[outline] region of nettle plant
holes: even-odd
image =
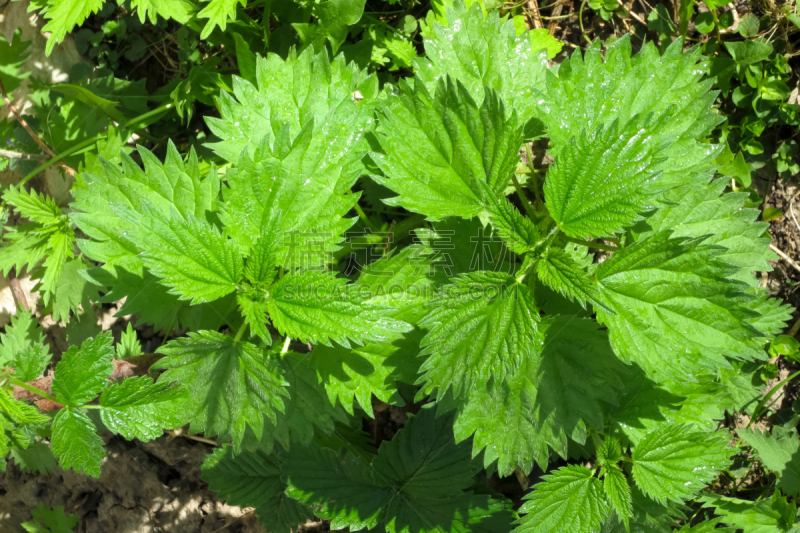
[[[717,520],[691,527],[689,504],[727,468],[736,452],[720,422],[726,411],[751,411],[760,391],[759,368],[768,358],[763,345],[784,327],[789,310],[764,294],[752,272],[770,270],[769,239],[744,193],[726,193],[726,180],[713,178],[720,147],[703,141],[721,119],[712,109],[711,80],[703,82],[697,47],[684,53],[678,40],[661,55],[650,42],[636,55],[626,37],[602,51],[598,43],[554,69],[509,20],[459,4],[430,29],[414,78],[381,89],[376,78],[326,51],[257,58],[257,85],[235,77],[234,95],[220,94],[220,118],[207,118],[219,142],[209,145],[227,164],[204,175],[194,151],[184,158],[170,145],[164,162],[140,148],[143,169],[128,156],[93,163],[76,180],[71,214],[81,254],[92,262],[81,274],[102,292],[99,302],[127,299],[119,312],[170,331],[177,324],[189,333],[160,347],[150,375],[109,382],[116,350],[108,332],[69,349],[55,367],[51,394],[26,386],[63,406],[53,417],[1,393],[5,441],[20,458],[37,437],[48,436],[61,466],[99,476],[104,452],[97,428],[146,440],[184,424],[221,444],[203,465],[203,478],[231,504],[253,506],[268,531],[288,531],[314,515],[331,520],[332,529],[402,532],[544,532],[707,531]],[[7,383],[20,384],[41,374],[49,361],[31,317],[23,313],[4,338]],[[373,416],[373,398],[395,405],[415,402],[409,423],[375,451],[362,431],[363,418]],[[409,211],[385,234],[371,233],[350,213],[361,210],[355,186],[359,186],[390,208]],[[518,510],[484,483],[491,474],[524,478],[537,466],[546,472]],[[347,232],[358,231],[374,252],[355,280],[341,274],[355,247]],[[546,137],[554,163],[543,173],[526,143]],[[137,353],[126,336],[124,354]]]

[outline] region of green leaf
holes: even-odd
[[[44,258],[48,250],[48,235],[42,233],[41,228],[35,225],[21,224],[21,225],[4,228],[2,253],[0,253],[0,270],[7,276],[13,267],[19,272],[26,270],[30,272],[40,260]]]
[[[62,41],[68,32],[71,32],[74,27],[81,24],[91,15],[98,12],[104,4],[106,0],[57,0],[49,3],[49,7],[45,15],[48,21],[42,29],[42,32],[52,32],[47,40],[46,51],[48,57],[56,44]]]
[[[722,522],[748,533],[781,533],[793,529],[797,504],[789,502],[776,491],[771,498],[755,502],[708,493],[699,498],[709,507],[713,507],[715,513],[722,516]]]
[[[139,221],[140,229],[129,237],[145,253],[142,257],[145,264],[153,273],[161,278],[160,283],[172,288],[170,292],[194,303],[210,302],[233,292],[243,276],[244,263],[235,244],[209,222],[190,216],[185,220],[174,210],[169,217],[164,216],[150,204],[144,202],[144,212]]]
[[[187,162],[183,160],[171,140],[167,147],[166,159],[163,164],[150,152],[140,146],[138,150],[144,164],[144,171],[130,157],[123,153],[121,167],[100,158],[104,172],[96,174],[87,172],[79,175],[71,190],[76,201],[71,205],[75,210],[70,215],[71,219],[90,239],[77,241],[81,249],[90,259],[112,266],[121,265],[131,271],[141,270],[142,263],[139,250],[128,237],[140,229],[139,223],[143,215],[155,209],[163,218],[170,219],[172,210],[177,210],[183,218],[188,220],[191,215],[200,220],[205,219],[207,211],[213,211],[219,191],[219,179],[213,166],[207,178],[201,180],[199,164],[194,149],[190,150]],[[145,204],[152,208],[146,212]]]
[[[280,231],[281,227],[280,221],[281,211],[271,212],[271,217],[261,229],[261,233],[250,249],[244,272],[245,277],[255,284],[265,284],[269,286],[275,278],[276,268],[281,262],[280,250],[284,248],[283,237]]]
[[[112,332],[105,332],[92,339],[85,340],[80,347],[72,346],[63,355],[55,369],[52,389],[59,402],[66,406],[79,407],[91,401],[106,387],[108,378],[113,372],[112,358],[114,354]]]
[[[65,262],[55,283],[47,309],[51,311],[54,320],[68,321],[72,312],[79,310],[82,305],[84,309],[90,309],[90,302],[97,301],[99,297],[97,287],[90,283],[81,276],[81,272],[89,266],[84,258],[78,257]]]
[[[577,301],[585,308],[588,302],[613,314],[612,310],[597,298],[597,290],[584,270],[567,252],[560,248],[551,247],[540,257],[536,267],[536,272],[540,280],[547,286],[573,301]]]
[[[44,332],[32,315],[30,311],[19,309],[5,328],[5,332],[0,335],[0,367],[7,366],[14,366],[16,378],[25,381],[30,381],[40,376],[50,359],[49,350],[44,344]]]
[[[327,448],[292,449],[288,454],[283,473],[289,486],[287,494],[315,506],[315,514],[331,520],[331,528],[350,527],[355,530],[380,524],[390,533],[405,531],[452,531],[487,532],[508,530],[510,516],[505,507],[484,497],[474,496],[463,491],[472,485],[475,470],[471,463],[469,445],[455,445],[450,430],[451,417],[436,418],[432,409],[427,409],[412,418],[393,440],[382,444],[377,456],[371,465],[358,456],[343,450],[339,453]]]
[[[231,162],[237,162],[245,148],[259,144],[266,134],[282,147],[273,147],[278,155],[292,144],[284,137],[294,138],[314,121],[311,127],[315,141],[307,162],[297,161],[298,155],[289,160],[296,167],[304,164],[308,179],[314,177],[315,167],[324,168],[335,165],[352,166],[347,172],[360,170],[358,163],[368,148],[363,139],[363,133],[372,129],[375,100],[378,95],[378,79],[348,62],[341,54],[331,60],[326,50],[317,54],[310,47],[298,55],[292,50],[285,60],[276,54],[256,58],[256,85],[234,76],[233,87],[234,98],[225,92],[220,93],[219,107],[221,118],[207,117],[208,126],[221,141],[209,145],[218,155]],[[357,176],[347,177],[354,181]]]
[[[21,72],[24,63],[29,55],[27,50],[32,41],[21,41],[22,28],[16,28],[9,42],[5,35],[0,36],[0,70],[0,78],[8,96],[13,98],[12,94],[23,82],[30,74]]]
[[[192,393],[183,407],[191,417],[191,432],[204,432],[206,436],[219,435],[221,439],[231,438],[238,449],[244,435],[246,425],[253,430],[257,438],[262,438],[265,417],[275,421],[276,411],[282,411],[284,403],[280,396],[288,396],[284,388],[285,383],[276,365],[264,351],[247,342],[235,342],[232,337],[211,331],[191,332],[188,337],[176,339],[159,348],[159,352],[167,356],[155,363],[153,367],[167,370],[159,378],[159,383],[177,382]]]
[[[547,59],[552,59],[561,52],[564,45],[549,33],[549,29],[544,28],[531,29],[528,33],[531,41],[531,49],[538,52],[546,49],[547,55]]]
[[[190,0],[131,0],[131,5],[137,12],[139,19],[143,24],[147,18],[153,26],[157,23],[159,15],[166,19],[170,18],[182,24],[184,24],[188,22],[192,13],[196,10],[196,5]]]
[[[309,121],[290,144],[288,124],[271,148],[268,136],[258,145],[252,159],[244,151],[238,161],[238,167],[227,171],[227,187],[223,192],[225,201],[220,217],[228,233],[244,256],[265,233],[275,232],[283,238],[280,244],[274,243],[279,265],[289,269],[302,268],[319,268],[331,261],[344,232],[352,226],[356,219],[345,218],[359,198],[349,193],[350,188],[362,171],[360,160],[365,151],[355,151],[350,155],[341,155],[351,141],[349,130],[333,128],[322,133],[315,129],[315,122]],[[274,230],[269,229],[275,217],[281,221]]]
[[[675,237],[705,237],[704,243],[722,246],[728,249],[719,255],[718,259],[741,269],[734,277],[754,286],[758,283],[750,271],[768,271],[772,268],[769,262],[774,257],[769,249],[770,239],[764,234],[769,224],[756,221],[759,215],[758,210],[747,207],[748,194],[744,192],[724,193],[729,181],[720,179],[704,185],[697,183],[688,184],[663,193],[660,201],[661,207],[641,225],[637,225],[636,230],[643,229],[638,240],[663,230],[672,230]]]
[[[445,291],[430,302],[431,311],[419,324],[429,330],[422,342],[423,354],[428,356],[420,369],[424,374],[419,380],[428,392],[437,387],[441,396],[452,387],[455,396],[468,392],[479,383],[485,383],[492,377],[500,382],[507,373],[515,372],[533,352],[537,337],[538,311],[528,286],[518,284],[512,276],[500,272],[482,271],[460,275]]]
[[[699,81],[704,71],[697,64],[701,54],[700,46],[683,53],[683,40],[675,39],[661,55],[652,41],[645,44],[637,54],[633,55],[630,37],[626,35],[609,46],[606,52],[602,52],[599,40],[583,54],[576,53],[562,63],[556,74],[548,73],[545,90],[534,89],[535,96],[544,102],[539,116],[547,127],[551,145],[550,150],[557,162],[562,151],[582,142],[585,137],[595,135],[601,125],[607,133],[614,123],[627,127],[636,117],[645,118],[652,114],[651,122],[661,127],[648,133],[655,138],[647,143],[656,146],[662,145],[652,170],[660,173],[655,185],[665,188],[675,184],[707,180],[712,170],[711,166],[718,149],[704,141],[710,132],[723,118],[711,109],[717,94],[710,91],[714,80]],[[589,195],[592,189],[580,189],[579,194]]]
[[[228,18],[235,21],[236,17],[236,10],[238,5],[246,6],[246,0],[209,0],[208,4],[197,14],[197,18],[209,18],[208,22],[204,26],[200,36],[201,39],[206,39],[217,26],[224,32],[227,24]]]
[[[602,485],[599,479],[592,477],[592,471],[585,467],[569,465],[543,477],[543,481],[533,487],[533,491],[525,496],[526,502],[519,510],[527,515],[519,520],[519,526],[515,529],[515,533],[546,533],[558,531],[568,531],[578,533],[591,533],[597,530],[610,512],[609,506],[604,497]]]
[[[57,465],[56,460],[49,445],[42,442],[36,442],[24,449],[17,448],[11,449],[11,456],[20,467],[26,472],[46,475],[54,471]]]
[[[242,77],[250,83],[256,83],[256,56],[251,50],[249,45],[239,33],[234,33],[234,37],[236,52],[237,64]]]
[[[58,506],[54,508],[48,507],[44,503],[40,503],[37,507],[31,511],[33,518],[36,522],[28,522],[21,524],[28,532],[43,533],[72,533],[74,528],[78,523],[81,518],[77,515],[66,515],[64,511],[64,506]]]
[[[119,109],[119,103],[99,96],[85,87],[63,83],[51,85],[51,89],[68,96],[89,106],[97,109],[114,121],[121,124],[127,121],[126,117]]]
[[[701,239],[673,238],[670,231],[661,231],[615,253],[598,267],[596,274],[601,297],[615,312],[614,317],[599,309],[597,318],[609,328],[612,347],[623,362],[637,362],[654,380],[670,379],[683,380],[697,372],[731,366],[726,357],[742,360],[762,360],[766,357],[760,346],[759,333],[746,321],[758,315],[745,307],[752,298],[743,292],[746,285],[727,278],[738,270],[719,260],[718,256],[725,252],[724,248],[704,244]]]
[[[311,270],[283,276],[271,287],[267,304],[267,309],[274,326],[281,334],[312,343],[329,345],[332,340],[345,347],[349,347],[349,339],[361,344],[366,340],[381,340],[394,333],[401,333],[410,330],[410,326],[404,322],[389,318],[388,314],[393,308],[363,300],[356,286],[346,284],[347,280],[326,272]]]
[[[727,41],[723,43],[733,59],[736,61],[737,65],[744,66],[754,64],[768,59],[773,50],[773,46],[767,43],[754,40],[746,40],[737,42]]]
[[[144,355],[140,341],[138,339],[137,333],[133,328],[132,323],[128,322],[126,330],[121,333],[120,340],[115,347],[116,355],[116,359],[122,359]]]
[[[102,440],[97,434],[97,429],[88,416],[79,410],[70,407],[66,407],[58,412],[53,420],[51,443],[53,452],[58,458],[60,466],[66,469],[70,468],[96,478],[100,477],[100,470],[105,453]]]
[[[779,438],[774,434],[769,434],[753,430],[738,431],[740,437],[755,450],[759,458],[767,468],[778,476],[778,487],[789,496],[795,496],[800,494],[800,462],[799,458],[800,440],[794,435],[787,438]]]
[[[387,176],[372,176],[377,181],[400,195],[383,201],[389,205],[396,205],[427,215],[430,220],[438,220],[446,216],[472,218],[483,211],[489,196],[500,197],[519,161],[518,150],[522,143],[522,130],[513,111],[507,119],[504,106],[497,93],[490,91],[478,106],[464,85],[447,77],[439,80],[434,98],[430,95],[423,84],[415,83],[413,88],[402,82],[399,95],[388,100],[381,116],[382,131],[377,134],[385,155],[375,153],[372,158]]]
[[[0,392],[0,412],[6,417],[16,424],[32,424],[41,423],[49,421],[49,417],[43,414],[34,406],[21,401],[15,400],[4,392]]]
[[[728,438],[724,431],[710,434],[696,431],[687,425],[662,424],[659,428],[648,434],[637,445],[632,452],[633,466],[632,473],[637,486],[653,499],[663,504],[669,500],[680,503],[691,498],[717,476],[719,471],[729,465],[734,450],[727,445]]]
[[[547,469],[550,453],[548,445],[564,458],[568,457],[568,437],[585,443],[587,425],[602,427],[605,405],[623,403],[615,391],[623,387],[626,369],[616,358],[609,345],[607,333],[593,320],[568,316],[545,317],[538,326],[543,338],[534,346],[536,352],[528,357],[518,371],[507,376],[504,382],[483,384],[471,391],[467,401],[459,405],[454,430],[457,441],[473,436],[474,453],[483,450],[486,468],[496,461],[498,474],[508,476],[518,467],[525,472],[532,471],[534,459],[543,470]]]
[[[500,16],[498,11],[492,10],[485,14],[481,2],[475,2],[469,7],[458,1],[446,12],[446,25],[434,21],[424,38],[426,58],[416,59],[417,77],[426,85],[428,92],[433,93],[440,80],[449,75],[463,83],[471,97],[480,104],[484,97],[484,87],[490,87],[506,105],[505,110],[510,115],[514,110],[523,123],[532,118],[537,110],[537,104],[531,87],[543,88],[548,55],[544,48],[552,52],[553,38],[542,38],[543,32],[524,32],[518,35],[513,22]]]
[[[526,217],[507,200],[490,197],[491,201],[487,207],[490,222],[497,231],[508,248],[516,254],[523,254],[533,249],[540,239],[539,231],[530,218]]]
[[[3,200],[14,206],[15,210],[23,217],[27,218],[32,222],[44,225],[56,225],[60,223],[63,216],[62,212],[53,199],[42,194],[37,193],[35,190],[28,190],[20,189],[12,185],[7,188],[2,196]]]
[[[289,531],[313,517],[313,512],[302,503],[285,496],[284,491],[286,486],[281,479],[280,462],[274,457],[259,451],[249,452],[245,451],[235,455],[230,446],[223,446],[208,456],[201,467],[203,480],[209,484],[209,489],[218,493],[218,498],[223,499],[229,504],[244,507],[255,507],[259,521],[270,531]]]
[[[632,505],[630,487],[627,479],[621,468],[616,465],[611,465],[606,469],[603,481],[603,489],[607,498],[619,518],[620,516],[628,529],[632,511]]]
[[[143,376],[125,379],[108,387],[100,397],[101,419],[108,429],[130,440],[137,438],[143,441],[152,440],[162,435],[164,429],[173,429],[181,426],[185,422],[184,407],[187,391],[179,386],[169,383],[154,383],[150,377]]]
[[[569,236],[587,238],[609,236],[634,223],[652,199],[652,181],[658,177],[657,156],[665,146],[657,134],[671,117],[666,112],[658,121],[649,116],[641,120],[635,117],[626,124],[613,123],[608,127],[594,131],[584,130],[559,151],[555,164],[548,171],[544,187],[546,207],[562,231]]]

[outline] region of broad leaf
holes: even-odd
[[[536,268],[537,277],[547,286],[573,301],[580,303],[585,309],[587,301],[609,312],[614,312],[597,298],[597,290],[591,281],[587,272],[574,260],[570,254],[560,248],[550,247],[539,259]]]
[[[722,516],[722,522],[748,533],[781,533],[796,529],[795,518],[797,507],[795,503],[790,503],[776,491],[771,498],[755,502],[736,498],[731,498],[710,493],[701,496],[701,500],[709,507],[713,507],[715,513]]]
[[[607,516],[610,510],[604,494],[601,481],[592,476],[592,471],[587,468],[579,466],[567,466],[555,471],[551,474],[543,477],[544,481],[534,486],[532,492],[524,497],[527,501],[520,509],[520,513],[527,513],[519,522],[519,527],[515,528],[515,533],[544,533],[567,531],[578,533],[592,533],[598,529]]]
[[[653,193],[653,182],[658,176],[657,162],[663,143],[657,133],[671,117],[665,114],[659,121],[649,116],[642,119],[635,117],[625,124],[614,123],[602,129],[582,131],[560,150],[554,164],[547,173],[544,188],[546,207],[562,231],[569,236],[585,238],[610,236],[635,222],[651,200]]]
[[[100,469],[105,453],[102,440],[97,434],[97,429],[88,416],[79,410],[67,407],[59,411],[53,420],[52,427],[51,445],[54,453],[58,458],[60,466],[65,469],[71,468],[78,472],[84,472],[88,475],[96,478],[100,476]]]
[[[654,379],[692,380],[692,374],[704,370],[713,371],[719,367],[731,367],[726,357],[742,360],[762,360],[767,356],[760,347],[759,334],[746,320],[758,316],[744,305],[753,298],[743,292],[745,285],[727,278],[737,270],[716,258],[726,250],[719,247],[706,245],[699,239],[672,238],[671,232],[665,231],[633,244],[614,254],[599,266],[596,272],[602,300],[617,313],[613,316],[598,310],[598,319],[608,326],[612,345],[623,362],[636,362]]]
[[[112,334],[107,332],[99,335],[95,338],[84,341],[80,347],[72,346],[63,355],[55,369],[52,389],[59,402],[66,406],[79,407],[94,399],[107,385],[107,380],[113,370],[112,359],[114,355]]]
[[[103,422],[109,430],[120,435],[129,440],[137,438],[143,441],[155,439],[163,434],[164,429],[174,429],[184,424],[184,404],[188,395],[185,389],[170,383],[154,383],[150,377],[142,376],[126,379],[111,386],[103,392],[100,398],[101,409],[100,414]]]
[[[739,436],[750,446],[754,449],[764,465],[772,472],[778,476],[778,487],[789,496],[795,496],[800,494],[800,440],[794,435],[784,438],[780,438],[775,435],[753,430],[744,430],[739,432]]]
[[[159,348],[159,352],[167,356],[154,364],[153,368],[167,369],[159,378],[159,383],[178,382],[192,393],[183,407],[191,417],[191,431],[204,433],[208,436],[215,435],[233,440],[234,446],[238,448],[244,436],[246,426],[251,427],[258,439],[262,437],[265,417],[275,421],[276,413],[285,407],[281,397],[288,395],[284,388],[285,383],[275,364],[264,351],[247,342],[235,341],[232,337],[210,331],[190,333],[188,337],[176,339]]]
[[[270,290],[266,308],[274,325],[281,334],[312,343],[330,345],[331,340],[349,348],[348,338],[360,344],[367,340],[383,340],[393,334],[408,331],[411,327],[404,322],[388,318],[391,308],[364,300],[357,287],[347,284],[347,280],[325,272],[311,270],[281,277]]]
[[[632,473],[637,486],[653,499],[663,504],[669,500],[680,503],[691,498],[715,478],[719,471],[729,465],[734,450],[727,445],[728,438],[724,431],[710,434],[693,430],[689,425],[662,424],[658,429],[647,435],[637,445],[632,452],[633,466]]]
[[[168,217],[161,214],[149,204],[145,203],[143,215],[139,221],[140,229],[129,237],[143,251],[142,260],[153,273],[161,278],[160,283],[171,288],[171,292],[195,303],[211,302],[233,292],[243,276],[244,264],[234,243],[207,221],[190,216],[185,220],[175,211]]]
[[[400,195],[383,201],[390,205],[398,205],[425,215],[432,221],[447,216],[473,217],[482,212],[489,196],[499,197],[506,187],[518,161],[518,150],[522,143],[522,131],[514,112],[506,118],[503,103],[495,92],[489,91],[479,106],[462,84],[448,77],[439,79],[434,97],[420,82],[413,87],[401,82],[398,95],[388,100],[383,109],[378,137],[385,154],[374,154],[372,158],[387,176],[373,176],[381,183]]]
[[[433,22],[424,41],[427,58],[421,58],[416,61],[418,79],[427,85],[428,91],[433,92],[438,80],[448,75],[462,82],[475,100],[481,102],[487,86],[498,93],[507,106],[506,112],[514,110],[523,121],[527,121],[533,117],[537,106],[531,87],[543,88],[547,62],[546,53],[534,46],[528,31],[518,35],[513,22],[500,16],[499,12],[493,10],[485,14],[480,3],[476,1],[468,8],[459,0],[446,13],[447,25]]]
[[[538,312],[529,289],[507,274],[485,271],[461,275],[429,304],[432,309],[420,324],[429,330],[422,342],[423,353],[428,356],[420,368],[424,374],[419,381],[425,384],[426,392],[438,387],[441,395],[452,387],[456,396],[469,391],[479,383],[486,383],[491,377],[501,382],[505,375],[517,371],[534,351],[537,335]]]
[[[44,343],[43,329],[38,325],[38,321],[34,319],[30,311],[19,309],[16,316],[12,316],[10,324],[6,325],[4,334],[0,334],[0,367],[7,366],[14,367],[16,377],[22,381],[30,381],[40,376],[46,367],[50,360],[49,350]]]

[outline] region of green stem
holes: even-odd
[[[526,212],[530,218],[534,221],[539,220],[536,212],[530,203],[521,186],[521,185],[513,173],[511,176],[516,191],[521,201]]]
[[[284,344],[280,352],[281,356],[285,355],[289,350],[289,348],[291,341],[291,337],[287,335],[285,339]]]
[[[716,10],[715,8],[710,9],[715,27],[716,33],[716,39],[718,43],[720,50],[722,46],[721,34],[720,32],[719,21]]]
[[[239,329],[236,334],[234,338],[234,343],[239,342],[243,336],[245,331],[248,327],[248,323],[244,323]]]
[[[49,394],[42,390],[32,386],[16,378],[11,377],[11,383],[37,395],[52,401],[59,403],[57,399],[54,395]]]
[[[533,189],[537,205],[536,204],[537,211],[544,205],[544,201],[540,194],[539,187],[539,179],[535,169],[533,165],[534,160],[530,144],[526,142],[525,147],[526,151],[526,155],[528,159],[528,166],[531,172],[531,177],[533,181]]]
[[[353,207],[359,216],[359,217],[364,223],[367,227],[374,231],[377,230],[377,227],[369,218],[358,203],[357,200]],[[353,193],[351,189],[347,194],[351,195],[355,193]]]
[[[582,16],[583,16],[583,12],[588,0],[583,0],[580,7],[579,12],[579,23],[581,31],[582,36],[587,42],[590,46],[592,43],[588,37],[585,32]]]
[[[753,416],[745,429],[749,429],[753,423],[764,414],[760,412],[763,407],[778,390],[789,381],[800,375],[800,370],[791,375],[774,386],[759,402],[753,412]]]
[[[565,239],[569,242],[582,245],[591,248],[614,252],[615,251],[619,251],[619,248],[601,243],[597,243],[592,241],[588,241],[565,236]]]

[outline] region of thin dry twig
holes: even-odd
[[[778,255],[782,259],[788,263],[792,267],[797,271],[800,272],[800,266],[792,260],[789,256],[779,249],[773,244],[770,244],[770,249]]]
[[[528,0],[528,8],[530,12],[533,26],[536,29],[543,28],[543,25],[540,14],[537,0]]]
[[[24,291],[18,278],[15,277],[10,279],[10,284],[12,291],[12,295],[17,304],[21,306],[26,311],[30,311],[31,309],[30,305],[25,295]]]
[[[562,13],[564,2],[560,0],[556,0],[554,7],[551,13],[551,17],[558,17]],[[550,22],[548,26],[548,31],[550,35],[555,36],[555,32],[558,27],[558,18]]]
[[[0,157],[11,159],[36,160],[44,160],[48,158],[41,154],[31,154],[16,152],[8,150],[0,149]]]
[[[632,11],[629,7],[624,4],[623,0],[617,0],[618,3],[626,12],[640,23],[646,26],[647,26],[647,22],[639,15]]]
[[[15,107],[12,104],[0,79],[0,92],[2,95],[3,100],[15,118],[31,137],[42,149],[46,153],[52,158],[58,157],[56,153],[42,141],[39,137],[22,117]],[[66,172],[71,176],[74,176],[75,172],[72,168],[65,164],[63,161],[59,160],[57,163]]]

